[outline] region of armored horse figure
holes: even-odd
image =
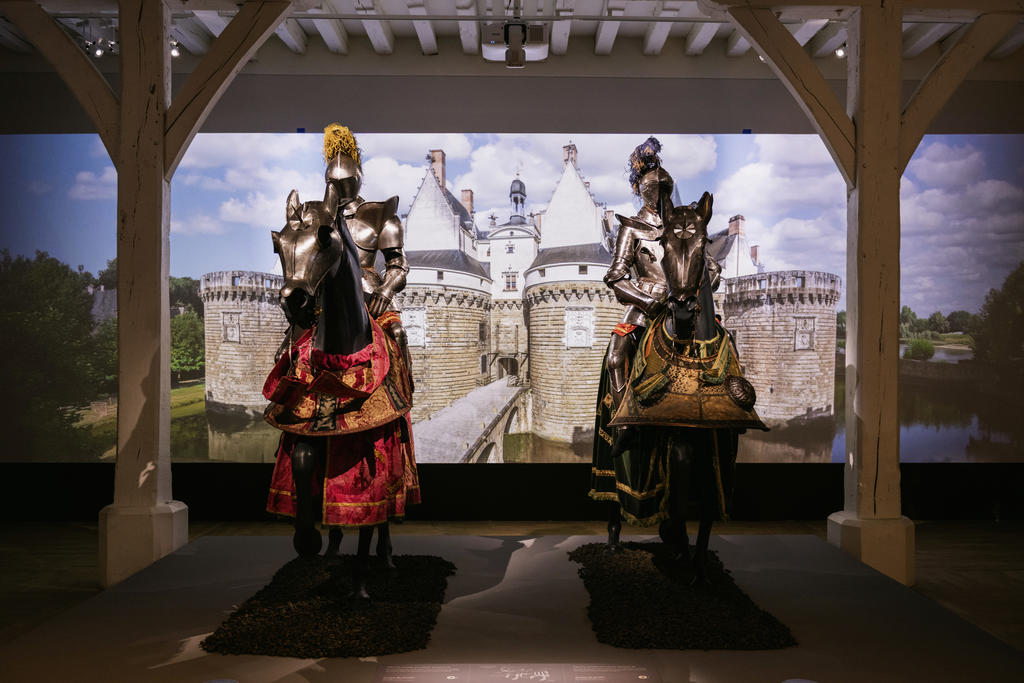
[[[332,529],[329,552],[336,552],[343,526],[360,528],[353,582],[354,593],[364,598],[369,549],[375,527],[380,530],[378,553],[390,564],[391,550],[386,521],[404,515],[406,505],[419,502],[419,489],[408,417],[412,399],[411,371],[400,343],[382,327],[398,314],[372,316],[365,300],[360,252],[340,208],[352,198],[340,198],[335,183],[328,183],[323,201],[301,203],[295,190],[288,197],[285,228],[271,234],[286,279],[279,296],[291,329],[285,348],[265,384],[264,394],[271,402],[264,416],[268,423],[282,430],[268,504],[270,512],[295,517],[294,545],[300,556],[317,555],[323,542],[315,524],[322,523]]]
[[[656,156],[661,147],[653,137],[633,152],[634,188],[645,204],[634,218],[617,217],[621,224],[613,262],[606,279],[621,302],[630,304],[624,322],[617,327],[611,341],[598,396],[592,498],[610,501],[609,548],[617,548],[621,516],[640,526],[659,523],[659,534],[699,581],[705,580],[706,553],[713,518],[725,515],[740,430],[765,427],[753,410],[754,389],[744,378],[731,338],[715,319],[713,295],[721,268],[704,253],[713,200],[709,192],[690,205],[675,207],[671,201],[673,181]],[[701,516],[694,558],[690,557],[685,521],[691,481],[695,486]]]

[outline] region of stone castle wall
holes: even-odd
[[[261,394],[263,383],[274,363],[274,355],[285,336],[287,323],[278,302],[278,293],[284,282],[280,276],[252,271],[222,271],[205,274],[200,281],[200,293],[205,309],[206,397],[208,410],[261,414],[267,402]]]
[[[490,312],[490,351],[499,357],[489,364],[491,380],[510,374],[516,374],[521,377],[525,377],[528,363],[529,341],[529,334],[524,311],[524,306],[522,300],[494,300]],[[517,368],[516,373],[505,373],[501,371],[501,362],[511,368],[513,359]]]
[[[533,391],[533,432],[542,437],[559,441],[574,441],[592,437],[596,401],[602,363],[612,329],[621,321],[625,308],[615,300],[613,292],[602,282],[557,282],[531,286],[525,293],[530,334],[530,378]]]
[[[414,422],[427,418],[489,380],[488,368],[481,369],[481,360],[489,351],[488,333],[490,300],[489,294],[441,287],[409,286],[394,297],[395,307],[400,311],[408,336],[415,387],[412,416]]]
[[[746,376],[757,391],[756,411],[765,421],[778,423],[800,416],[833,415],[836,336],[836,307],[841,291],[841,279],[836,275],[813,271],[793,270],[756,274],[724,280],[716,296],[716,306],[727,329],[734,334]]]

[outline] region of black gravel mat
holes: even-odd
[[[568,553],[570,560],[582,564],[579,572],[590,595],[589,616],[598,641],[621,648],[686,649],[716,650],[723,649],[748,650],[775,649],[797,645],[789,628],[754,603],[735,583],[714,552],[709,552],[707,574],[711,585],[690,585],[690,575],[672,562],[669,549],[660,542],[625,543],[619,552],[608,552],[604,543],[593,543],[582,546]]]
[[[278,570],[271,582],[243,604],[211,635],[201,642],[201,647],[207,651],[225,654],[251,654],[309,658],[378,656],[425,648],[444,598],[448,577],[456,572],[453,564],[436,556],[400,555],[393,558],[397,570],[388,572],[372,560],[367,585],[371,600],[361,600],[350,597],[353,556],[296,558]]]

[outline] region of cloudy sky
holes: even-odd
[[[901,298],[920,315],[963,309],[977,312],[989,288],[1000,286],[1008,273],[1024,259],[1024,136],[976,136],[927,136],[904,174],[902,187]],[[662,136],[663,158],[685,201],[693,201],[707,188],[716,195],[712,230],[722,229],[731,215],[743,213],[749,242],[757,244],[769,270],[795,268],[820,270],[845,276],[845,185],[817,136],[752,135]],[[323,196],[320,134],[225,134],[197,136],[177,172],[172,185],[171,274],[197,278],[207,271],[236,269],[273,270],[276,264],[268,232],[283,225],[285,197],[293,187],[305,201]],[[561,170],[562,146],[572,141],[579,149],[579,164],[597,200],[622,214],[635,210],[624,168],[629,151],[647,135],[366,135],[358,137],[364,153],[364,196],[374,200],[398,194],[405,213],[425,174],[427,150],[441,148],[447,153],[447,186],[458,197],[462,188],[474,189],[478,225],[485,228],[491,212],[502,222],[509,213],[508,188],[517,171],[527,187],[527,210],[544,209]],[[0,247],[22,255],[44,250],[68,263],[96,273],[115,252],[116,175],[96,135],[53,135],[45,136],[0,136],[0,151],[12,178],[0,190],[4,209]]]

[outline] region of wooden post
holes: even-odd
[[[843,510],[828,517],[828,540],[880,571],[910,586],[914,581],[914,524],[901,514],[899,455],[898,368],[898,333],[900,273],[900,165],[902,4],[892,0],[886,3],[855,8],[848,22],[848,110],[856,128],[854,178],[848,193],[847,264],[846,443]]]
[[[170,103],[170,56],[167,48],[170,13],[163,1],[120,0],[121,78],[119,155],[115,161],[118,171],[117,229],[118,278],[118,384],[117,454],[114,502],[100,512],[100,583],[109,587],[185,544],[188,539],[187,506],[172,499],[169,444],[170,414],[169,304],[168,300],[170,183],[164,172],[165,158],[164,118]]]

